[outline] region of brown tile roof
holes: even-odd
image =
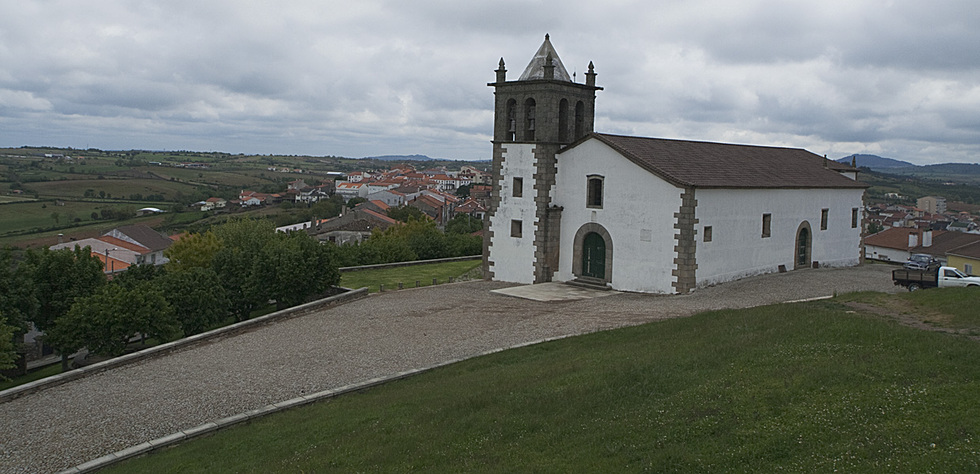
[[[953,249],[977,242],[980,242],[980,235],[958,232],[934,231],[932,245],[928,247],[919,246],[913,249],[913,253],[925,253],[940,256],[942,256]]]
[[[119,227],[114,230],[128,237],[143,246],[153,251],[162,250],[168,248],[173,242],[167,237],[159,233],[146,225],[138,224],[133,224]]]
[[[953,255],[970,258],[980,259],[980,240],[971,244],[969,244],[950,250],[946,253],[949,255]]]
[[[829,160],[802,149],[744,145],[612,135],[595,133],[588,136],[598,139],[641,167],[675,185],[714,188],[867,188],[864,184],[846,177],[829,168]]]
[[[909,234],[913,233],[917,235],[917,242],[921,243],[921,231],[913,228],[899,227],[891,227],[875,234],[865,237],[864,241],[866,245],[903,250],[909,250]],[[934,241],[936,235],[934,232]]]

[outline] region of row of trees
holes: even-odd
[[[340,281],[331,248],[302,233],[286,234],[276,232],[271,222],[256,220],[235,220],[199,234],[190,234],[167,250],[170,263],[163,267],[145,266],[131,267],[110,281],[103,274],[101,261],[86,248],[51,250],[29,250],[19,265],[13,265],[9,252],[4,253],[0,265],[0,307],[11,314],[0,315],[0,336],[5,342],[0,349],[5,354],[0,360],[1,367],[13,352],[6,332],[23,333],[29,321],[46,334],[44,341],[65,357],[83,347],[98,355],[115,356],[124,353],[131,339],[137,335],[163,342],[205,331],[227,322],[247,319],[253,311],[274,301],[279,308],[293,306],[321,294]]]
[[[279,309],[304,303],[340,282],[337,267],[473,255],[482,253],[482,238],[470,234],[482,228],[482,221],[462,214],[448,223],[443,233],[432,220],[399,209],[392,214],[407,221],[402,225],[376,231],[364,243],[349,245],[321,244],[304,233],[278,233],[269,220],[236,219],[203,232],[188,234],[168,248],[166,266],[135,266],[107,281],[101,261],[86,248],[27,251],[23,260],[15,265],[8,250],[0,255],[0,369],[15,361],[13,335],[24,334],[30,321],[45,334],[45,342],[64,357],[82,348],[99,355],[116,356],[125,352],[134,335],[162,342],[196,334],[233,321],[242,321],[273,300]]]
[[[434,221],[426,217],[406,216],[404,225],[392,226],[384,230],[374,229],[370,238],[359,244],[346,244],[336,247],[336,260],[340,266],[352,266],[477,255],[482,253],[482,237],[470,235],[482,228],[482,221],[462,213],[447,224],[445,233],[438,229]]]

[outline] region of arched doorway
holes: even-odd
[[[605,279],[605,256],[606,248],[605,241],[599,233],[590,232],[583,238],[582,265],[582,276],[600,279]]]
[[[797,232],[797,236],[795,242],[795,246],[794,269],[806,268],[810,267],[812,246],[812,233],[808,222],[804,221],[800,225]]]
[[[577,230],[573,241],[572,264],[572,272],[574,277],[602,281],[611,284],[613,272],[613,241],[608,231],[601,224],[589,222],[583,225]]]

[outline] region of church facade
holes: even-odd
[[[526,283],[573,280],[620,290],[656,293],[685,293],[697,288],[757,274],[822,266],[846,266],[860,263],[864,185],[855,180],[855,170],[800,149],[633,137],[594,133],[595,92],[600,91],[591,62],[583,84],[572,81],[547,37],[518,80],[507,81],[503,58],[496,72],[495,107],[493,154],[493,186],[484,243],[485,274],[492,280]]]

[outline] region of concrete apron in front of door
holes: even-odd
[[[544,302],[566,301],[588,299],[616,294],[620,293],[616,291],[606,290],[592,289],[574,286],[559,282],[548,282],[535,284],[518,286],[493,290],[489,292],[497,294]]]

